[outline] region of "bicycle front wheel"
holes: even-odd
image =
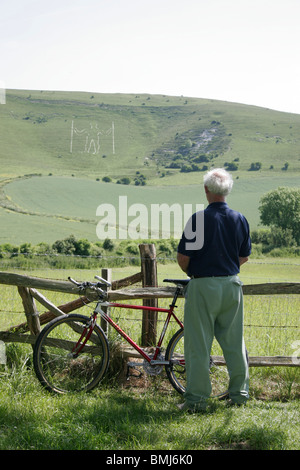
[[[78,342],[86,328],[89,318],[78,314],[69,314],[52,320],[43,330],[39,335],[34,347],[33,359],[35,372],[40,382],[47,390],[62,394],[70,392],[88,391],[93,389],[100,381],[103,377],[107,369],[109,360],[109,349],[107,339],[102,329],[97,325],[94,326],[93,332],[80,353],[78,354],[72,352],[78,346]]]
[[[186,373],[184,355],[184,329],[180,329],[174,334],[169,343],[166,351],[165,360],[169,362],[169,364],[165,366],[167,375],[170,382],[177,392],[184,394],[186,387]],[[212,389],[211,397],[221,399],[228,396],[228,386],[229,382],[227,369],[226,366],[216,366],[211,357],[210,364],[210,378]]]

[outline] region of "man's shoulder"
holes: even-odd
[[[230,212],[230,217],[234,222],[236,224],[241,227],[248,232],[249,232],[249,223],[247,219],[242,213],[232,209],[230,209],[231,213]]]
[[[236,210],[231,208],[228,205],[227,208],[228,213],[229,213],[233,216],[237,218],[239,218],[243,220],[247,219],[246,218],[242,213]]]

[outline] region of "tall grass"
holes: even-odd
[[[182,400],[163,377],[126,377],[118,374],[118,363],[113,363],[107,378],[102,385],[89,394],[73,394],[69,396],[54,396],[43,390],[35,376],[32,367],[32,349],[30,345],[10,344],[6,346],[7,364],[0,364],[0,449],[77,450],[88,449],[111,450],[191,450],[214,449],[278,450],[297,449],[299,445],[299,368],[250,368],[250,389],[251,399],[245,408],[229,409],[224,402],[212,402],[206,415],[194,415],[180,414],[175,405]],[[297,337],[299,302],[296,296],[274,296],[270,298],[263,296],[245,296],[245,336],[250,355],[289,355],[293,352],[291,345]],[[1,286],[0,309],[0,330],[24,321],[23,307],[15,288]],[[110,313],[119,319],[120,323],[138,342],[142,325],[137,311],[133,320],[130,311],[115,310]],[[288,279],[293,277],[293,263],[286,265],[281,261],[276,277],[276,267],[269,262],[261,266],[260,276],[268,276],[268,280]],[[95,270],[36,272],[31,274],[66,279],[68,275],[81,280],[93,279]],[[166,277],[179,276],[175,265],[159,266],[159,284]],[[256,282],[256,264],[250,264],[243,269],[241,276],[245,282]],[[57,305],[71,300],[69,295],[47,292],[43,293]],[[113,279],[122,278],[137,271],[133,266],[113,271]],[[182,316],[183,300],[178,303],[177,315]],[[117,347],[116,335],[110,334],[110,342]],[[166,306],[169,300],[162,300],[159,305]],[[89,315],[89,309],[84,306],[84,312]],[[214,345],[214,352],[218,354],[218,346]]]

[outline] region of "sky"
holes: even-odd
[[[86,91],[97,93],[143,93],[204,98],[247,104],[300,114],[300,27],[300,0],[8,0],[0,0],[0,88],[9,89]]]

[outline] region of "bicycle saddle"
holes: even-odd
[[[173,283],[177,285],[185,286],[189,283],[190,279],[164,279],[163,282],[168,282]]]

